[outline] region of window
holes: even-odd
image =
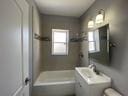
[[[99,52],[100,50],[100,46],[99,42],[100,44],[99,39],[99,31],[97,29],[96,31],[92,32],[94,31],[90,32],[88,32],[88,36],[89,46],[89,51],[90,53]]]
[[[52,30],[52,55],[68,55],[68,42],[69,34],[69,30],[53,29]]]

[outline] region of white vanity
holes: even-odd
[[[93,73],[93,70],[87,67],[79,67],[77,68],[76,69],[75,73],[76,79],[76,83],[75,87],[76,91],[76,96],[102,96],[103,91],[106,87],[107,88],[111,86],[111,78],[110,78],[104,74],[102,73],[101,72],[98,76],[94,71]]]

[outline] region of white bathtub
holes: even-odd
[[[75,94],[75,71],[73,70],[65,70],[61,71],[46,71],[41,73],[37,79],[34,85],[33,91],[33,95],[36,96],[71,96]]]

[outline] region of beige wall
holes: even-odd
[[[88,22],[91,17],[95,20],[96,15],[98,14],[98,10],[103,9],[105,10],[105,21],[106,23],[109,22],[110,30],[110,38],[111,42],[117,43],[116,44],[116,48],[113,48],[110,53],[111,57],[111,60],[109,66],[107,65],[99,64],[96,62],[92,62],[96,64],[97,68],[97,69],[106,74],[112,78],[112,87],[114,88],[123,94],[123,96],[128,96],[128,41],[128,9],[128,0],[96,0],[95,2],[81,18],[81,25],[82,23],[81,29],[86,32],[88,28],[87,27]],[[86,48],[82,49],[83,53],[87,48],[87,46],[83,45],[81,45],[85,47]],[[83,58],[83,62],[86,62],[87,59],[85,58]],[[83,63],[84,66],[87,66],[87,64]]]
[[[42,43],[38,40],[33,38],[33,81],[34,83],[37,78],[40,72],[41,68],[40,55],[41,55],[40,50],[40,43]],[[40,34],[41,29],[40,24],[41,24],[40,21],[40,13],[39,13],[37,8],[36,7],[35,5],[33,8],[33,36],[34,38],[34,33],[39,34]]]
[[[50,40],[50,42],[46,41],[42,41],[41,44],[41,60],[42,64],[41,66],[43,71],[50,70],[67,70],[74,69],[77,64],[79,64],[79,43],[71,43],[70,41],[69,46],[69,55],[67,56],[52,56],[51,53],[51,49],[52,45]],[[46,36],[50,37],[51,40],[52,36],[52,28],[55,29],[67,29],[69,30],[69,34],[70,38],[75,36],[76,34],[80,32],[80,26],[79,19],[77,18],[65,17],[59,16],[55,16],[43,15],[41,16],[42,22],[41,26],[42,30],[41,34],[42,36]]]

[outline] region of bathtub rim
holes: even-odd
[[[75,70],[56,70],[54,71],[44,71],[40,72],[39,76],[38,77],[33,85],[34,86],[43,86],[54,85],[67,84],[74,84],[75,82]],[[66,71],[70,71],[68,72],[72,71],[70,72],[74,71],[74,79],[73,80],[59,81],[54,82],[56,81],[52,82],[42,82],[37,79],[39,79],[41,74],[44,72],[58,72],[56,71],[60,72],[59,71],[63,72]]]
[[[66,81],[60,82],[56,82],[52,83],[54,82],[50,83],[52,82],[48,83],[41,83],[37,82],[33,85],[36,86],[44,86],[53,85],[57,85],[70,84],[74,84],[75,83],[75,79],[73,82],[73,80],[71,81]]]

